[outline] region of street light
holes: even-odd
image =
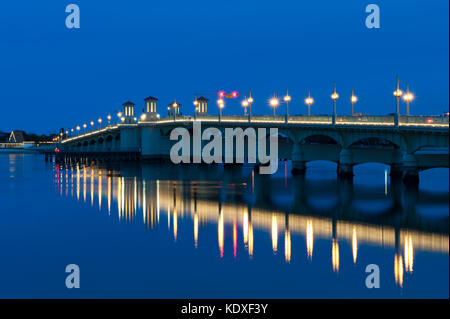
[[[312,98],[310,94],[310,90],[308,90],[308,96],[305,100],[305,102],[308,106],[308,116],[310,116],[311,115],[310,110],[311,103],[312,104],[314,103],[314,99]]]
[[[397,75],[397,87],[395,91],[393,93],[396,98],[396,112],[394,118],[394,125],[398,127],[399,123],[400,108],[399,104],[400,102],[400,98],[403,94],[399,87],[399,78]]]
[[[175,122],[177,112],[177,108],[179,105],[175,100],[172,104],[173,114],[173,118]]]
[[[86,133],[86,128],[87,126],[85,122],[83,125],[84,133]]]
[[[244,100],[242,101],[242,105],[244,108],[244,115],[248,114],[247,113],[247,108],[249,104],[248,100],[247,100],[246,96],[244,96]]]
[[[407,107],[407,112],[406,110],[407,116],[410,116],[410,112],[409,103],[414,99],[414,95],[409,91],[409,83],[407,83],[407,86],[406,93],[403,97],[404,101],[405,100]]]
[[[279,104],[279,99],[275,97],[275,92],[273,96],[270,100],[270,104],[273,108],[273,110],[274,114],[273,115],[275,119],[276,116],[276,108]]]
[[[77,134],[79,134],[80,128],[80,126],[76,126]]]
[[[94,129],[94,121],[91,121],[90,124],[92,129]]]
[[[221,120],[222,114],[222,110],[224,107],[224,101],[221,97],[217,102],[219,106],[219,123]]]
[[[109,113],[107,116],[108,124],[109,127],[110,125],[111,116]]]
[[[339,97],[338,93],[336,91],[336,82],[334,82],[334,91],[331,97],[333,100],[333,109],[332,124],[334,125],[336,122],[336,117],[337,113],[336,108],[336,102]]]
[[[291,96],[289,96],[288,90],[288,86],[286,89],[286,97],[285,95],[284,100],[286,104],[286,116],[285,120],[286,124],[288,122],[289,112],[289,103],[291,100]]]
[[[397,75],[397,88],[393,93],[396,98],[397,103],[396,108],[396,114],[399,115],[400,113],[399,101],[401,96],[403,95],[403,92],[400,90],[399,85],[399,78]]]
[[[358,99],[354,94],[354,89],[352,86],[352,94],[351,98],[352,110],[352,115],[354,115],[354,105],[357,101]]]
[[[249,123],[251,121],[252,111],[252,104],[254,101],[251,94],[251,90],[250,88],[250,92],[248,100],[247,100],[249,104],[249,110],[248,119]]]

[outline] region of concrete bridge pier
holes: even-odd
[[[402,160],[402,166],[403,172],[402,176],[404,184],[408,186],[408,185],[412,186],[420,184],[419,183],[419,170],[417,165],[417,161],[414,155],[408,153],[404,153]]]
[[[340,153],[340,156],[337,171],[339,178],[344,179],[352,180],[354,175],[353,170],[353,155],[351,150],[347,149],[342,149]]]
[[[304,160],[303,150],[300,144],[299,143],[295,143],[293,147],[292,154],[291,159],[292,157],[292,168],[291,173],[294,175],[304,175],[306,172],[306,163]]]

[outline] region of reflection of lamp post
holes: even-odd
[[[354,105],[357,101],[358,100],[356,96],[354,94],[354,89],[352,86],[351,106],[352,104],[352,113],[350,114],[354,115]]]
[[[409,91],[409,83],[407,83],[407,86],[406,93],[403,97],[404,101],[405,100],[407,108],[406,109],[406,115],[409,116],[410,116],[410,112],[409,103],[414,99],[414,95]]]
[[[311,104],[315,103],[314,102],[314,100],[310,95],[310,90],[308,90],[308,96],[305,100],[305,102],[308,106],[308,116],[312,115],[311,114],[310,109]]]
[[[396,127],[397,126],[399,125],[400,105],[399,107],[400,96],[401,97],[403,93],[400,89],[399,86],[399,78],[397,75],[397,88],[395,92],[393,93],[396,98],[396,111],[394,119],[394,123]]]
[[[333,109],[332,124],[335,125],[336,123],[336,118],[337,114],[336,107],[336,102],[339,97],[339,96],[336,91],[336,82],[334,82],[334,91],[331,97],[333,100]]]
[[[279,104],[279,102],[278,98],[275,97],[275,92],[274,94],[270,101],[270,104],[273,108],[273,114],[275,120],[276,114],[276,108]]]
[[[286,88],[286,97],[285,95],[284,100],[286,104],[286,116],[285,120],[286,124],[288,122],[289,112],[289,103],[291,100],[291,98],[288,93],[288,88]]]
[[[251,90],[250,88],[250,92],[248,100],[247,100],[249,104],[249,110],[248,119],[249,123],[251,121],[252,111],[252,104],[254,101],[251,94]]]
[[[219,122],[221,122],[222,112],[223,107],[224,109],[224,102],[222,98],[220,98],[217,102],[219,106]]]

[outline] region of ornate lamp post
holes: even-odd
[[[403,97],[404,101],[405,100],[407,108],[406,109],[406,115],[409,116],[410,116],[410,110],[409,103],[414,99],[414,95],[409,91],[409,83],[407,83],[407,86],[406,93]]]
[[[244,116],[247,115],[247,108],[249,105],[249,103],[245,95],[243,102],[242,100],[242,103],[241,103],[244,108]]]
[[[276,114],[276,108],[279,104],[279,99],[275,97],[275,92],[273,96],[270,100],[270,104],[273,108],[273,114],[275,120]]]
[[[399,78],[397,75],[397,88],[393,93],[396,98],[396,111],[394,119],[394,122],[395,126],[399,126],[400,107],[399,105],[400,101],[400,98],[403,94],[399,87]]]
[[[333,107],[332,124],[335,125],[336,123],[337,112],[336,107],[336,102],[339,97],[338,93],[336,91],[336,82],[334,82],[334,91],[331,97],[333,100]]]
[[[305,100],[305,102],[308,106],[308,116],[312,115],[311,114],[310,110],[311,104],[315,103],[314,102],[314,99],[312,98],[310,94],[310,90],[308,90],[308,96]]]
[[[224,100],[221,98],[219,98],[217,102],[219,107],[219,122],[221,122],[222,114],[222,110],[224,107]]]
[[[357,101],[358,99],[354,94],[354,89],[352,86],[351,106],[352,104],[352,117],[354,114],[354,105]]]
[[[251,94],[251,90],[250,88],[250,92],[248,100],[247,99],[249,106],[249,108],[248,121],[251,122],[252,110],[252,104],[254,101]]]
[[[289,96],[288,89],[287,87],[286,90],[286,97],[285,95],[284,100],[286,104],[286,112],[285,123],[288,123],[289,111],[289,103],[291,100],[291,96]]]

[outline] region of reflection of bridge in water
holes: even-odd
[[[321,181],[320,184],[297,178],[287,180],[255,174],[232,168],[223,170],[219,168],[142,165],[103,168],[74,166],[65,167],[55,164],[55,179],[59,193],[75,196],[80,200],[106,208],[109,214],[117,215],[117,219],[131,222],[141,220],[148,228],[156,229],[163,219],[172,230],[174,239],[178,240],[178,220],[187,218],[193,221],[193,243],[197,247],[199,240],[199,228],[208,227],[209,222],[217,224],[219,253],[223,256],[225,237],[224,225],[232,225],[233,250],[236,255],[238,227],[242,237],[242,242],[248,251],[249,256],[253,256],[254,242],[254,229],[270,233],[274,253],[280,250],[280,244],[284,246],[284,255],[287,262],[291,261],[291,235],[300,235],[306,238],[306,257],[312,260],[314,249],[314,239],[328,239],[332,241],[332,263],[334,272],[339,270],[339,242],[348,242],[352,248],[353,263],[357,262],[359,245],[364,244],[395,249],[394,267],[396,281],[402,286],[403,271],[413,272],[414,252],[423,251],[448,254],[449,245],[448,234],[448,215],[441,218],[427,219],[416,212],[416,204],[427,204],[448,205],[448,194],[438,195],[407,188],[401,183],[387,185],[382,193],[372,189],[365,190],[359,186],[356,192],[351,183],[335,181]],[[370,201],[387,202],[377,213],[366,213],[359,210],[356,201]],[[310,199],[318,195],[322,198],[332,198],[330,207],[317,207]],[[283,237],[284,243],[279,243]]]

